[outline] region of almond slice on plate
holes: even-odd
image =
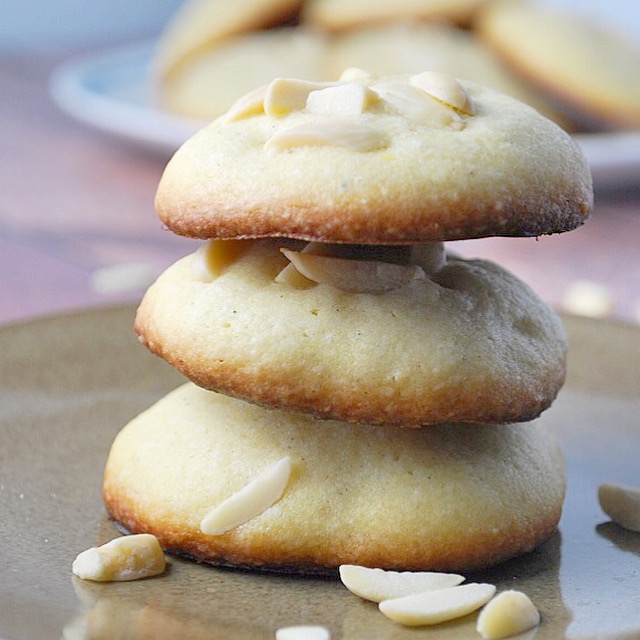
[[[640,533],[640,489],[629,488],[611,484],[604,484],[599,487],[598,494],[599,503],[604,512],[610,517],[613,522],[626,529]]]
[[[312,625],[296,625],[294,626],[278,628],[275,635],[276,640],[330,640],[331,635],[328,629],[322,626]]]
[[[403,597],[409,595],[458,585],[464,581],[464,577],[453,573],[427,572],[405,572],[389,571],[377,568],[370,568],[354,565],[340,565],[339,570],[340,578],[344,585],[353,593],[363,598],[378,603],[385,600]]]
[[[477,622],[477,630],[485,640],[499,640],[523,633],[539,625],[540,621],[540,614],[527,595],[519,591],[509,590],[499,594],[488,603],[479,614]]]
[[[434,625],[467,615],[480,608],[492,598],[496,590],[494,585],[482,583],[470,583],[463,585],[450,587],[383,601],[379,605],[379,609],[385,616],[398,623],[409,626]]]
[[[166,565],[165,556],[157,538],[151,534],[136,534],[116,538],[101,546],[88,549],[79,554],[73,563],[72,570],[75,575],[83,579],[100,582],[115,581],[132,581],[158,575],[164,572]]]

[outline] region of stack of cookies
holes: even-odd
[[[491,235],[530,236],[568,231],[584,223],[592,203],[590,175],[584,159],[568,135],[528,106],[488,89],[437,72],[379,77],[351,68],[338,81],[325,83],[279,78],[243,97],[225,114],[188,141],[169,162],[157,191],[157,211],[169,230],[204,241],[195,253],[171,266],[146,292],[134,324],[141,341],[190,380],[130,423],[116,438],[105,469],[104,498],[112,516],[126,531],[155,533],[165,549],[212,564],[298,572],[327,572],[344,563],[399,569],[467,570],[488,566],[533,549],[555,530],[562,508],[565,479],[561,452],[535,418],[552,403],[564,380],[566,343],[561,321],[523,282],[493,263],[456,257],[454,241]]]

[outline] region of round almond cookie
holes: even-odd
[[[186,142],[168,163],[158,187],[156,203],[159,216],[172,231],[182,235],[205,238],[285,236],[317,241],[371,244],[391,244],[500,235],[536,235],[566,231],[583,224],[592,204],[591,175],[585,158],[567,133],[531,108],[503,94],[436,72],[375,78],[352,68],[337,82],[323,83],[279,78],[241,98],[228,112]]]
[[[382,248],[315,246],[289,240],[270,239],[251,241],[212,241],[167,269],[148,290],[139,306],[135,326],[141,341],[199,386],[264,405],[345,421],[411,427],[448,422],[483,423],[531,420],[551,404],[564,380],[566,343],[561,320],[524,283],[494,263],[443,256],[439,242],[411,248],[387,247],[385,256]]]
[[[110,515],[128,531],[154,533],[166,550],[212,564],[301,573],[330,571],[345,563],[400,570],[469,570],[491,565],[533,549],[554,531],[561,513],[565,487],[564,464],[557,445],[540,424],[467,426],[452,424],[417,430],[401,430],[370,426],[364,435],[362,427],[331,421],[319,422],[308,416],[265,409],[187,384],[174,391],[127,425],[116,438],[106,464],[103,495]]]
[[[558,106],[590,128],[604,128],[637,129],[640,125],[640,45],[613,27],[588,17],[582,9],[564,10],[544,2],[505,0],[497,0],[486,6],[480,14],[476,26],[479,36],[516,72],[547,95],[553,98]]]

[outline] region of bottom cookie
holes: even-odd
[[[130,532],[153,532],[166,550],[212,564],[284,572],[315,573],[329,571],[344,563],[403,570],[469,570],[489,566],[533,549],[554,531],[561,514],[565,485],[564,465],[559,449],[547,432],[537,423],[505,425],[444,425],[418,429],[402,429],[316,420],[305,415],[269,410],[187,384],[175,390],[126,426],[116,438],[105,467],[104,498],[112,518]]]

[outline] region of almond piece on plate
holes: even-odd
[[[297,626],[284,627],[277,630],[275,636],[276,640],[330,640],[331,636],[329,630],[325,627],[313,625],[295,625]]]
[[[626,529],[640,533],[640,489],[629,488],[611,484],[604,484],[599,487],[598,494],[599,503],[604,512],[610,517],[613,522]]]
[[[367,600],[378,603],[382,601],[419,593],[458,585],[464,581],[464,577],[453,573],[425,572],[405,572],[389,571],[377,568],[370,568],[354,565],[340,565],[339,570],[340,578],[344,585],[353,593]]]
[[[79,554],[74,561],[72,567],[73,573],[80,578],[99,582],[116,581],[130,581],[158,575],[164,572],[166,565],[164,553],[156,537],[150,534],[137,534],[119,537],[101,546],[88,549]]]
[[[409,626],[434,625],[467,615],[480,608],[492,598],[496,590],[494,585],[482,583],[470,583],[463,585],[450,587],[383,601],[379,605],[379,609],[385,616],[398,623]]]
[[[477,630],[485,640],[499,640],[523,633],[539,625],[540,621],[540,615],[537,609],[525,593],[509,590],[499,594],[488,603],[480,612],[477,622]]]

